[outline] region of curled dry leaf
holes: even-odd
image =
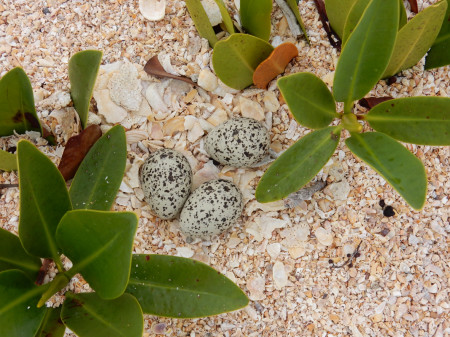
[[[294,57],[298,56],[298,52],[297,47],[293,44],[289,42],[285,42],[274,49],[267,59],[262,62],[256,69],[253,75],[253,81],[256,86],[261,89],[265,89],[270,81],[280,74],[284,72],[285,68]]]
[[[139,9],[141,13],[144,17],[145,18],[151,21],[158,21],[163,19],[165,15],[166,1],[164,0],[139,0]]]
[[[411,10],[412,12],[417,14],[418,12],[418,7],[417,0],[408,0],[410,4]]]
[[[73,178],[79,166],[86,155],[95,142],[101,137],[102,133],[100,127],[97,125],[91,125],[84,130],[78,135],[71,137],[68,141],[64,150],[61,161],[58,168],[62,175],[66,181]]]
[[[385,97],[369,97],[360,99],[358,102],[361,106],[366,108],[370,110],[371,109],[377,105],[383,102],[394,99],[392,98],[394,97],[387,96]]]
[[[171,78],[183,81],[190,84],[195,86],[197,84],[187,77],[183,76],[179,76],[171,74],[165,71],[158,58],[158,55],[155,55],[148,61],[144,67],[144,71],[150,75],[161,77]]]

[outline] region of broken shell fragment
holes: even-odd
[[[163,19],[165,15],[166,1],[164,0],[139,0],[139,9],[141,13],[147,20],[154,21],[158,21]]]

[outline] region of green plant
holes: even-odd
[[[221,12],[224,28],[230,35],[227,39],[219,41],[204,9],[201,4],[200,0],[186,0],[186,5],[197,29],[200,35],[208,40],[210,44],[214,49],[212,61],[217,76],[227,85],[235,89],[241,90],[253,84],[253,75],[257,67],[270,56],[274,48],[267,42],[270,36],[271,26],[272,0],[242,0],[240,3],[240,15],[242,26],[242,30],[247,33],[235,33],[234,25],[228,12],[222,0],[215,0]],[[287,5],[291,10],[296,18],[308,42],[309,40],[298,10],[298,5],[296,0],[286,0]],[[279,75],[284,69],[275,68]]]
[[[22,68],[16,67],[3,76],[0,81],[0,136],[7,136],[11,135],[15,132],[21,134],[27,131],[38,131],[43,135],[43,129],[36,113],[32,87],[28,77]],[[69,61],[69,76],[71,84],[71,94],[75,108],[79,115],[83,129],[86,125],[88,110],[92,94],[102,55],[101,51],[87,50],[74,54]],[[49,142],[52,142],[52,138],[46,137]]]
[[[338,144],[342,130],[347,129],[352,136],[346,140],[346,144],[353,153],[372,167],[415,209],[422,209],[426,195],[427,180],[423,163],[397,141],[427,145],[450,145],[450,99],[441,97],[415,97],[390,100],[377,105],[367,115],[357,115],[353,113],[354,101],[362,99],[382,77],[391,61],[398,35],[399,15],[399,5],[394,1],[372,0],[365,10],[358,24],[349,37],[343,49],[336,68],[332,94],[320,79],[309,73],[300,73],[287,76],[278,80],[278,86],[294,117],[302,125],[316,130],[299,140],[274,162],[264,174],[256,190],[257,201],[264,202],[278,200],[299,189],[312,179],[328,161]],[[358,121],[365,121],[378,132],[362,132],[363,126]],[[344,113],[337,113],[335,101],[344,103]],[[336,126],[327,126],[336,118],[340,120],[340,124]]]
[[[228,279],[203,263],[177,257],[150,255],[132,255],[133,243],[138,221],[134,213],[109,211],[119,188],[124,173],[126,160],[126,147],[125,130],[120,126],[114,126],[93,145],[80,166],[68,191],[62,176],[54,164],[28,141],[19,140],[17,154],[20,194],[19,237],[0,228],[0,336],[25,337],[63,336],[66,325],[80,337],[118,336],[141,337],[143,332],[143,312],[165,316],[181,318],[206,316],[238,309],[246,305],[249,301],[242,291]],[[53,295],[66,287],[74,276],[79,272],[95,292],[85,293],[65,292],[65,301],[59,309],[44,306]],[[51,282],[44,285],[35,279],[42,280],[46,269],[40,258],[53,260],[58,272]],[[65,270],[61,257],[63,253],[74,265],[69,269]]]
[[[448,4],[448,0],[442,0],[435,4],[428,7],[408,22],[404,5],[402,0],[398,0],[399,10],[399,18],[398,33],[389,64],[382,76],[384,78],[392,76],[403,70],[407,69],[419,62],[431,47],[430,53],[426,58],[426,68],[429,69],[450,64],[450,23],[448,20],[450,17],[450,10]],[[341,38],[344,46],[350,35],[360,20],[370,0],[325,0],[326,11],[332,28]]]

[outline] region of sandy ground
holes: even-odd
[[[141,217],[134,249],[136,253],[157,253],[191,257],[204,261],[235,281],[251,298],[249,306],[242,310],[209,318],[190,320],[175,320],[145,315],[145,336],[430,336],[449,336],[449,218],[448,192],[449,184],[449,147],[406,146],[425,163],[429,181],[426,205],[422,211],[413,211],[376,173],[354,157],[341,143],[332,159],[315,180],[326,179],[328,187],[288,209],[283,202],[261,205],[254,200],[254,189],[265,167],[248,170],[216,167],[204,153],[202,137],[215,124],[234,115],[248,115],[260,119],[271,130],[273,150],[279,152],[310,131],[296,123],[281,100],[274,80],[267,91],[251,88],[238,92],[219,86],[217,90],[204,90],[146,76],[141,68],[152,55],[159,54],[166,68],[196,80],[201,71],[210,71],[211,49],[199,37],[182,1],[169,1],[164,19],[157,22],[146,21],[139,12],[137,0],[82,1],[78,0],[5,0],[0,3],[0,76],[16,66],[22,66],[32,81],[39,116],[56,135],[60,145],[52,150],[37,135],[20,136],[33,140],[56,164],[60,159],[64,144],[77,128],[72,108],[63,100],[68,88],[67,63],[72,54],[83,49],[98,49],[104,51],[103,65],[126,61],[134,65],[144,90],[153,84],[164,102],[159,110],[142,95],[138,112],[122,106],[114,116],[102,113],[93,100],[91,123],[100,123],[104,131],[116,122],[126,126],[129,146],[127,173],[113,209],[135,211]],[[177,222],[160,221],[151,215],[136,181],[138,168],[149,152],[162,147],[179,149],[188,157],[198,182],[211,176],[231,179],[242,189],[246,203],[242,218],[231,230],[210,240],[189,243],[177,227]],[[313,45],[308,46],[302,37],[293,37],[285,19],[275,4],[271,43],[290,41],[298,46],[300,53],[285,72],[311,71],[331,85],[338,54],[329,44],[312,1],[300,1],[300,9]],[[424,72],[422,62],[406,72],[390,87],[381,81],[370,95],[402,97],[410,95],[450,96],[449,67]],[[19,196],[16,188],[0,191],[0,221],[3,228],[17,233]],[[331,269],[330,258],[339,266],[360,245],[360,255],[350,266]],[[396,216],[384,217],[379,203],[381,199],[395,208]],[[0,139],[0,148],[7,149],[16,145],[19,136]],[[0,183],[17,183],[16,173],[1,173]],[[76,278],[69,288],[82,291],[89,288],[82,279]],[[105,80],[121,65],[115,63],[111,70],[103,66],[100,75]],[[418,1],[420,10],[436,1]],[[49,304],[60,305],[62,296],[56,296]],[[226,1],[230,8],[235,10],[234,3]],[[106,88],[98,84],[97,93]]]

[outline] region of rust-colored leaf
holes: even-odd
[[[377,105],[383,102],[394,99],[392,98],[394,97],[387,96],[385,97],[371,97],[363,98],[357,102],[362,106],[370,110],[371,109]]]
[[[148,61],[144,67],[144,71],[150,75],[161,77],[173,78],[174,79],[180,80],[195,86],[197,84],[190,79],[190,78],[183,76],[179,76],[171,74],[165,71],[159,60],[157,55],[155,55]]]
[[[68,141],[64,150],[61,161],[58,168],[61,173],[66,181],[73,178],[79,166],[86,155],[95,142],[101,137],[102,133],[100,127],[97,125],[91,125],[84,130],[78,135],[71,137]]]
[[[417,0],[408,0],[411,8],[411,11],[417,14],[418,12],[418,7]]]
[[[280,74],[284,72],[285,68],[294,57],[298,56],[298,52],[297,47],[293,44],[289,42],[285,42],[274,49],[267,59],[260,63],[254,72],[253,77],[253,82],[257,87],[261,89],[265,89],[270,81]]]

